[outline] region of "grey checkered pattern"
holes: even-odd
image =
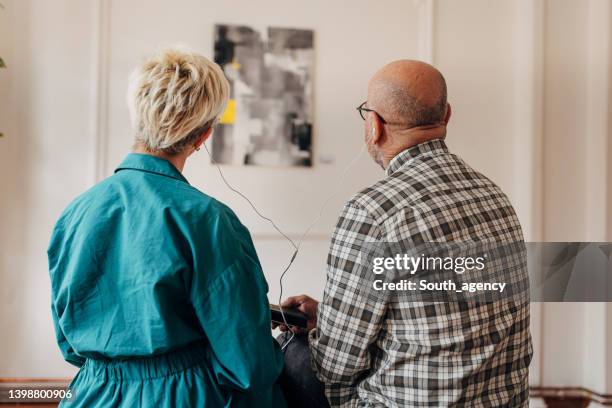
[[[319,377],[326,385],[326,393],[331,405],[341,407],[441,407],[519,407],[528,406],[528,368],[532,353],[529,325],[529,303],[505,300],[488,303],[452,302],[425,304],[396,299],[383,300],[372,298],[362,287],[370,284],[356,271],[364,257],[360,250],[369,242],[523,242],[519,221],[505,194],[491,181],[471,168],[460,158],[450,153],[442,140],[435,140],[407,149],[392,160],[386,178],[355,195],[345,206],[332,238],[328,259],[327,281],[324,296],[318,310],[318,328],[310,332],[312,363]]]

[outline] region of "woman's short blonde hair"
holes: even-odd
[[[220,67],[199,54],[177,49],[166,49],[155,55],[134,71],[131,75],[128,94],[128,103],[137,145],[141,144],[148,151],[176,154],[195,142],[200,135],[213,125],[215,121],[222,113],[228,101],[230,90],[229,84]]]

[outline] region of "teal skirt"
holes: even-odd
[[[220,389],[209,367],[206,346],[200,343],[173,352],[148,358],[138,358],[123,360],[105,360],[87,359],[85,363],[71,383],[72,399],[62,401],[60,407],[72,408],[83,407],[208,407],[216,408],[261,406],[285,406],[281,396],[280,404],[270,401],[258,401],[257,396],[248,396]]]

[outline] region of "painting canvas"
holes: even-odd
[[[212,155],[215,162],[224,164],[270,166],[312,166],[313,73],[314,69],[314,35],[312,30],[270,27],[263,31],[240,25],[215,25],[215,60],[223,69],[231,85],[231,98],[212,139]]]

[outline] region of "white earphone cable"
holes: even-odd
[[[283,279],[293,264],[305,239],[312,229],[321,219],[325,208],[331,200],[339,194],[340,189],[336,188],[332,194],[325,200],[320,208],[318,216],[315,219],[308,227],[300,238],[297,244],[275,224],[273,220],[263,215],[250,200],[247,196],[232,186],[225,177],[219,165],[214,159],[206,144],[203,145],[208,154],[213,165],[215,165],[221,178],[226,186],[232,191],[247,201],[256,214],[261,218],[269,222],[277,232],[287,240],[295,250],[287,265],[282,272],[279,279],[280,292],[279,297],[279,307],[283,321],[286,327],[289,327],[281,305],[283,293]],[[344,169],[337,187],[342,186],[350,168],[355,164],[362,155],[365,149],[365,143],[359,152]],[[295,334],[292,330],[290,338],[281,345],[281,349],[284,350],[294,338]]]

